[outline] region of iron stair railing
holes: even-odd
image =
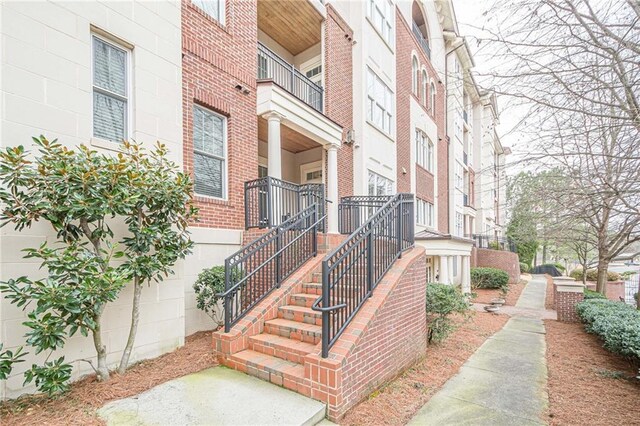
[[[327,358],[330,349],[372,293],[375,288],[396,260],[401,257],[404,251],[414,246],[414,194],[398,194],[391,197],[338,247],[324,258],[322,265],[322,295],[314,302],[312,309],[322,312],[322,357]]]
[[[280,225],[295,215],[313,205],[317,206],[319,210],[319,217],[325,216],[326,203],[324,183],[296,184],[268,176],[251,181],[245,182],[245,223],[246,229],[257,228],[270,228]],[[324,220],[320,227],[322,232],[325,228]]]
[[[392,198],[392,196],[350,196],[341,198],[338,206],[339,228],[339,233],[348,235],[352,233],[371,218],[376,212]]]
[[[225,332],[229,332],[232,327],[258,303],[308,260],[318,254],[318,233],[321,225],[325,220],[325,216],[319,214],[319,207],[314,204],[280,224],[227,258],[225,262],[225,291],[219,295],[223,300],[225,313]]]

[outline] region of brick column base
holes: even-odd
[[[576,304],[584,300],[584,285],[576,282],[572,278],[564,277],[556,277],[554,280],[554,303],[557,314],[557,320],[563,322],[581,322],[575,308]]]

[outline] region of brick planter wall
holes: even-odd
[[[506,271],[509,276],[509,283],[518,283],[520,279],[520,273],[519,258],[517,254],[513,252],[488,249],[476,249],[476,255],[471,257],[475,257],[475,267],[488,267],[500,269]]]
[[[619,301],[625,297],[625,286],[624,281],[611,281],[607,282],[606,291],[606,295],[607,299],[614,301]],[[597,283],[591,281],[587,281],[587,287],[589,290],[596,291]]]
[[[566,278],[559,280],[554,280],[554,306],[557,313],[557,320],[563,322],[580,322],[580,319],[576,312],[575,308],[576,304],[584,300],[584,286],[580,283],[570,281]]]

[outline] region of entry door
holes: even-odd
[[[322,162],[318,161],[319,162],[310,163],[301,165],[300,168],[301,184],[312,183],[323,183]]]

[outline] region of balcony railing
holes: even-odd
[[[475,247],[480,248],[491,249],[504,251],[517,252],[517,245],[511,238],[507,237],[499,237],[492,235],[473,234],[473,236]]]
[[[468,165],[468,154],[465,152],[463,152],[463,163],[466,165]]]
[[[469,195],[467,194],[463,194],[463,205],[466,206],[470,206],[469,201]]]
[[[415,22],[413,22],[412,25],[412,29],[413,33],[421,47],[429,59],[431,59],[431,53],[430,48],[428,42]]]
[[[468,123],[468,115],[467,111],[463,111],[463,118],[465,123]]]
[[[271,79],[278,85],[292,94],[319,112],[323,112],[323,88],[312,81],[275,53],[262,44],[258,42],[258,79]]]
[[[391,196],[350,196],[341,198],[338,208],[339,224],[339,234],[348,235],[352,233],[364,223],[393,197]]]
[[[318,183],[303,184],[299,185],[268,176],[256,180],[245,182],[245,225],[247,229],[254,228],[272,228],[280,225],[312,205],[318,206],[318,217],[325,217],[325,193],[324,184]],[[324,220],[319,226],[320,231],[324,231]]]

